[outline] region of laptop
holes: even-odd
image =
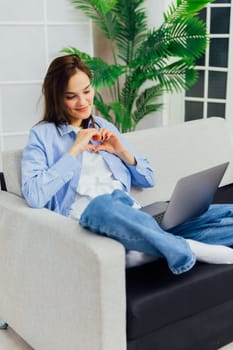
[[[213,200],[215,194],[220,183],[229,164],[229,161],[221,164],[187,176],[182,178],[177,182],[169,202],[155,202],[149,205],[142,207],[140,210],[153,216],[155,219],[164,230],[168,230],[173,228],[178,225],[182,224],[186,221],[202,214],[208,209]]]

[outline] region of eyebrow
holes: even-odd
[[[74,95],[77,94],[75,93],[77,92],[67,91],[64,93],[68,95],[68,94],[72,95],[70,94]],[[81,91],[84,91],[88,89],[89,87],[90,89],[91,84],[89,84]]]

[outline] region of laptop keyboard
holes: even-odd
[[[156,223],[161,224],[164,214],[165,213],[161,213],[152,217],[158,222]]]

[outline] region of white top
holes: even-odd
[[[97,196],[104,194],[108,194],[112,193],[115,189],[119,189],[123,190],[123,186],[121,182],[115,179],[114,178],[111,171],[108,166],[104,161],[101,154],[89,150],[83,152],[83,160],[80,178],[76,192],[76,196],[75,200],[73,204],[69,215],[72,219],[79,220],[82,213],[91,200]],[[77,127],[73,127],[76,133],[81,129]]]

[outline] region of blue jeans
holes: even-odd
[[[164,231],[150,215],[136,209],[132,208],[133,201],[127,194],[120,190],[116,190],[111,194],[101,195],[92,200],[81,215],[80,221],[80,225],[95,233],[112,238],[122,243],[127,250],[135,250],[159,257],[165,257],[169,267],[172,272],[176,274],[180,274],[191,269],[196,262],[196,258],[185,239],[191,239],[211,244],[233,245],[233,205],[229,204],[219,205],[211,205],[209,209],[202,215],[174,228],[169,232]]]

